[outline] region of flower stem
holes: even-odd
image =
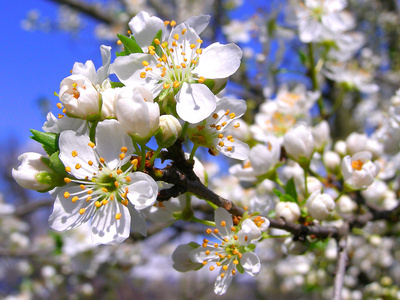
[[[154,161],[158,156],[163,148],[162,146],[159,146],[152,156],[150,160],[150,165],[153,165]]]
[[[189,161],[193,161],[193,160],[195,153],[199,146],[198,144],[194,144],[192,150],[190,154]]]
[[[184,139],[186,132],[188,128],[189,123],[187,122],[185,122],[183,127],[182,130],[180,137],[182,139]]]
[[[191,220],[191,221],[195,222],[209,226],[215,227],[215,222],[204,220],[198,218],[194,216],[193,216]]]

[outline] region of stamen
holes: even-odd
[[[79,212],[82,216],[84,214],[86,209],[85,208],[81,208],[79,211]]]
[[[65,183],[70,183],[72,180],[69,178],[65,177],[64,180]]]
[[[67,190],[66,193],[65,191],[63,195],[64,197],[65,198],[71,197],[70,196],[70,194]]]
[[[122,215],[120,214],[122,213],[118,213],[115,215],[115,219],[118,220],[120,219]]]

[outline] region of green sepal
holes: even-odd
[[[257,246],[253,244],[249,244],[246,248],[245,246],[246,253],[247,252],[253,251],[256,247]]]
[[[159,45],[155,44],[154,39],[158,39],[160,42],[161,44],[162,40],[162,30],[160,29],[157,33],[153,39],[151,46],[154,46],[155,47],[155,51],[158,56],[161,57],[163,53],[162,49],[161,48],[160,43]]]
[[[122,51],[120,52],[116,52],[116,57],[122,56],[126,56],[128,55],[124,52],[126,51]]]
[[[200,247],[200,245],[194,242],[191,242],[187,244],[194,249],[198,249],[196,248]]]
[[[133,53],[144,53],[140,46],[137,43],[134,37],[133,36],[129,37],[127,37],[123,35],[117,34],[118,37],[124,46],[124,52],[125,56],[130,54]],[[119,56],[122,56],[121,53],[120,51]]]
[[[50,156],[50,162],[48,166],[56,173],[64,177],[68,175],[68,173],[66,172],[64,164],[62,162],[59,157],[59,151],[57,151]]]
[[[33,135],[31,138],[36,141],[42,144],[43,147],[46,153],[50,156],[59,150],[58,142],[59,136],[60,135],[56,133],[42,132],[32,129],[30,130]]]
[[[120,82],[116,82],[110,81],[111,87],[114,88],[118,88],[126,86],[124,84]]]
[[[236,265],[236,269],[242,274],[244,273],[244,269],[242,265],[239,263],[240,264]]]

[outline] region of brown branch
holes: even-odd
[[[90,4],[83,1],[77,0],[49,0],[51,1],[60,4],[66,5],[73,9],[86,15],[98,21],[105,23],[109,25],[116,23],[116,19],[110,14],[103,10],[101,10],[99,6],[95,4]]]

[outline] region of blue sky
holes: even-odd
[[[57,13],[57,5],[49,1],[41,0],[30,1],[25,0],[9,1],[3,3],[0,13],[0,37],[2,42],[0,60],[2,70],[0,77],[2,88],[0,95],[0,110],[3,115],[0,121],[0,148],[5,147],[11,136],[16,138],[22,145],[29,141],[30,133],[28,129],[32,128],[40,130],[45,120],[45,115],[41,112],[38,100],[43,97],[51,100],[51,111],[57,112],[55,105],[58,99],[54,96],[54,92],[58,92],[60,83],[63,78],[69,75],[75,61],[84,62],[89,59],[93,60],[96,66],[101,65],[101,60],[99,48],[100,44],[93,36],[93,23],[89,20],[85,20],[85,29],[76,37],[64,32],[52,32],[48,33],[39,31],[29,32],[21,29],[21,21],[26,18],[29,11],[33,9],[40,9],[42,17],[47,16],[54,20]]]

